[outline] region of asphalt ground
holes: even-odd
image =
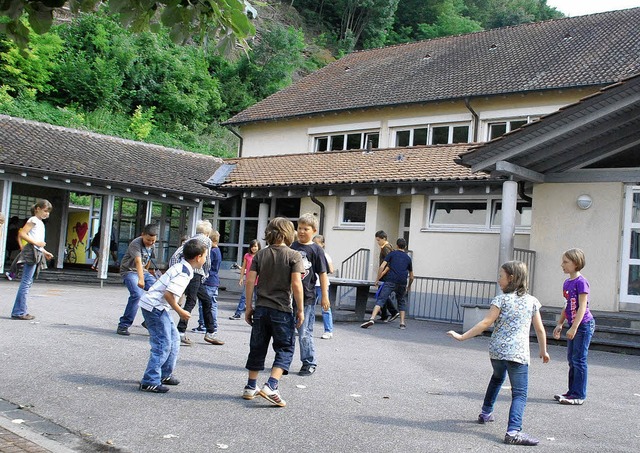
[[[247,375],[245,368],[250,329],[243,321],[229,321],[239,294],[222,291],[219,311],[220,337],[227,342],[222,347],[204,343],[202,334],[190,334],[196,345],[182,348],[175,374],[182,382],[165,395],[140,392],[137,387],[147,362],[149,350],[148,337],[137,318],[128,338],[114,334],[129,295],[125,287],[35,283],[29,298],[29,311],[37,317],[32,321],[11,320],[9,315],[19,283],[2,280],[0,284],[0,426],[54,443],[60,450],[47,445],[49,451],[210,452],[221,450],[248,452],[318,451],[323,452],[468,452],[509,451],[526,448],[502,444],[511,395],[507,380],[497,403],[495,422],[483,426],[475,423],[491,373],[486,336],[459,343],[444,334],[455,325],[409,320],[407,330],[398,330],[398,322],[361,329],[357,323],[337,323],[332,340],[321,340],[322,324],[317,317],[315,336],[319,365],[315,374],[305,378],[293,373],[279,381],[282,396],[287,402],[287,408],[274,407],[260,397],[247,402],[240,397]],[[524,416],[524,431],[542,440],[535,451],[606,452],[640,452],[640,357],[592,350],[589,356],[589,397],[583,406],[562,406],[553,401],[552,394],[566,391],[567,367],[564,346],[550,346],[551,363],[544,364],[537,358],[538,344],[532,343],[528,404]],[[297,371],[301,365],[297,355],[291,369]],[[268,371],[260,374],[259,384],[267,380]]]

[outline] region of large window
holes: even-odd
[[[334,134],[315,137],[314,149],[316,152],[333,151],[359,149],[366,149],[370,141],[371,143],[371,148],[378,148],[379,144],[379,133],[376,131],[369,131],[367,132],[358,132]]]
[[[428,222],[428,227],[436,229],[450,229],[499,230],[501,222],[502,210],[502,204],[499,199],[481,198],[463,200],[459,199],[444,198],[431,200]],[[516,228],[521,230],[531,228],[531,208],[527,202],[518,202],[516,209]]]
[[[469,143],[469,134],[470,128],[468,124],[453,124],[449,125],[439,124],[437,125],[429,125],[396,130],[395,135],[395,146],[399,147],[433,145],[459,143]]]

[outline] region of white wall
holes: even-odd
[[[336,114],[319,115],[312,118],[291,119],[250,124],[240,126],[240,134],[243,138],[242,157],[313,152],[313,140],[309,135],[380,128],[380,148],[394,147],[392,128],[400,126],[466,121],[471,124],[473,116],[461,100],[416,105],[384,108]],[[549,92],[550,93],[533,93],[472,99],[471,106],[481,119],[477,141],[486,141],[486,122],[516,117],[539,116],[553,112],[563,106],[574,102],[594,91],[581,89]]]
[[[532,293],[545,305],[563,306],[562,285],[566,277],[562,272],[560,266],[562,253],[569,248],[577,247],[584,250],[586,257],[586,265],[582,272],[589,281],[591,289],[590,307],[595,310],[618,311],[618,288],[619,282],[623,200],[623,183],[592,183],[590,184],[543,184],[534,186],[533,224],[531,238],[531,248],[537,252],[535,286]],[[576,206],[576,199],[580,194],[589,194],[593,200],[592,208],[583,211]]]

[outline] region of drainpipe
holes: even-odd
[[[317,199],[314,195],[310,195],[310,199],[317,205],[320,207],[319,226],[318,233],[322,235],[323,234],[324,222],[325,212],[325,208],[324,204]]]
[[[468,98],[467,96],[464,100],[465,105],[472,115],[473,117],[473,142],[476,143],[478,142],[479,116],[478,115],[471,106]]]
[[[238,158],[242,157],[243,145],[243,138],[234,128],[230,127],[228,127],[228,130],[232,132],[235,136],[239,138]]]
[[[528,196],[525,192],[525,182],[523,181],[519,181],[518,184],[518,194],[521,199],[525,201],[530,205],[528,206],[532,206],[532,197]]]

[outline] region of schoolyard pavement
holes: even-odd
[[[315,338],[319,365],[314,376],[299,377],[300,360],[296,354],[291,373],[279,383],[287,408],[276,408],[260,397],[247,402],[240,397],[246,378],[245,365],[250,329],[244,322],[229,320],[237,300],[237,293],[221,292],[219,315],[220,337],[227,342],[222,346],[206,345],[201,334],[190,334],[196,345],[182,348],[175,374],[183,382],[163,395],[140,392],[137,388],[148,358],[148,337],[139,315],[128,338],[114,334],[128,296],[125,286],[111,286],[35,283],[30,294],[29,311],[37,317],[32,321],[11,320],[9,315],[18,283],[1,280],[0,285],[0,427],[51,451],[184,452],[269,452],[302,451],[337,452],[465,452],[510,451],[526,448],[502,444],[511,394],[507,381],[496,406],[496,422],[479,426],[476,421],[491,371],[485,336],[459,344],[444,334],[455,325],[409,320],[407,330],[398,330],[398,323],[378,324],[366,330],[355,323],[337,323],[333,340],[321,340],[322,322],[315,322]],[[524,418],[524,431],[540,439],[537,452],[640,452],[640,357],[591,350],[589,358],[589,398],[582,407],[562,406],[551,400],[554,393],[566,391],[567,366],[564,346],[550,346],[551,362],[545,365],[537,357],[537,344],[531,343],[529,399]],[[266,372],[260,374],[259,384],[267,380]],[[196,310],[189,327],[195,326]]]

